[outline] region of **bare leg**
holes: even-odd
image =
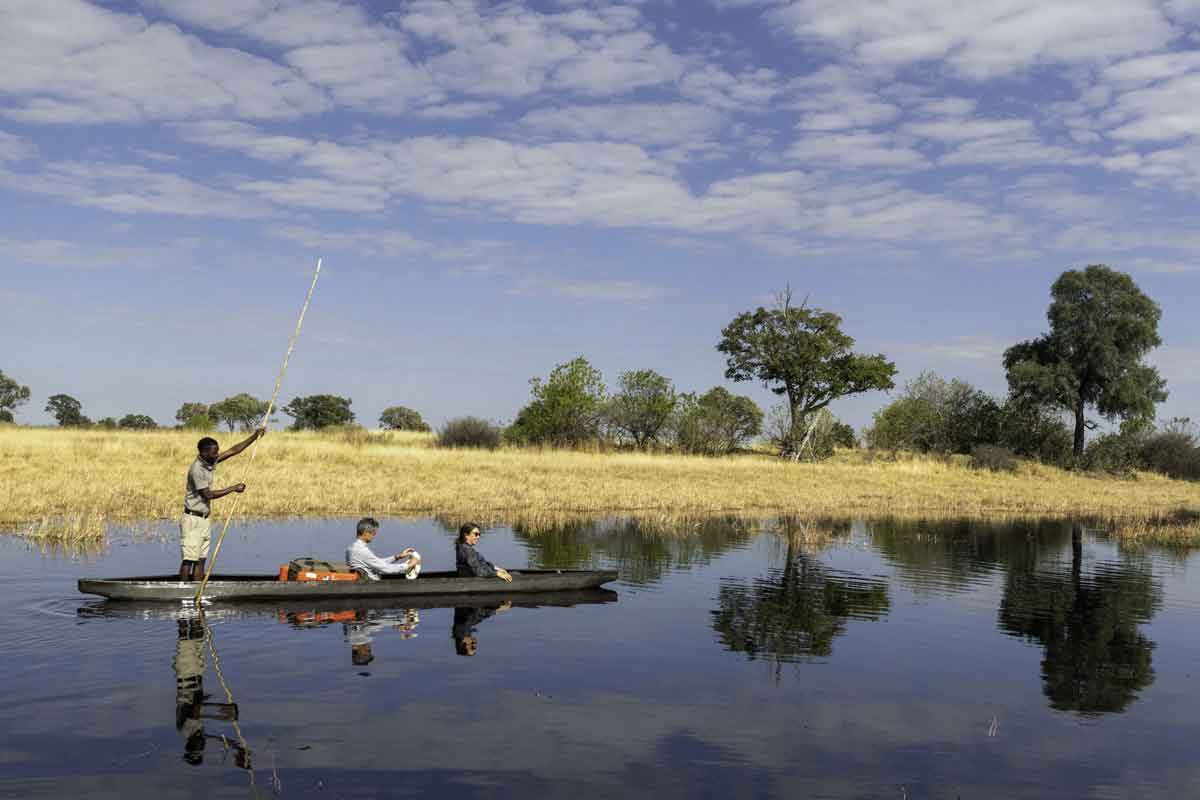
[[[187,560],[182,560],[179,569],[179,579],[182,581],[186,581],[191,580],[191,573],[194,562]]]
[[[197,582],[203,579],[205,572],[206,559],[201,559],[196,562],[192,573],[192,580]]]

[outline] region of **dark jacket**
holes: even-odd
[[[497,573],[494,565],[479,554],[472,545],[462,542],[456,542],[456,565],[458,577],[495,577]]]

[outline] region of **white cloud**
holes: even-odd
[[[185,141],[206,146],[238,150],[253,158],[273,162],[289,160],[306,152],[312,147],[309,141],[298,137],[263,134],[259,129],[244,123],[230,121],[211,120],[191,123],[183,123],[175,126],[179,137]]]
[[[443,120],[450,121],[468,119],[492,115],[501,108],[500,103],[488,102],[460,102],[429,106],[416,110],[414,115],[423,119],[432,120]]]
[[[703,140],[715,134],[722,125],[722,116],[711,108],[687,103],[641,104],[610,103],[594,105],[541,109],[530,112],[521,119],[522,124],[535,131],[553,134],[563,134],[586,139],[608,139],[633,142],[644,145],[662,145]]]
[[[179,175],[153,171],[139,165],[112,163],[55,162],[40,165],[37,172],[17,173],[0,169],[0,186],[53,197],[73,205],[97,208],[114,213],[133,214],[141,213],[220,217],[235,219],[266,217],[274,213],[269,206],[238,194],[205,186]]]
[[[763,68],[747,69],[739,73],[730,72],[714,63],[692,65],[680,79],[678,88],[681,95],[717,109],[750,113],[765,111],[780,91],[778,76],[775,71]]]
[[[0,249],[5,253],[5,262],[9,265],[41,267],[59,267],[88,269],[114,267],[145,263],[155,252],[149,248],[135,247],[116,247],[58,239],[22,239],[0,235]]]
[[[0,130],[0,162],[11,161],[20,161],[34,157],[37,153],[37,146],[23,138]]]
[[[837,130],[878,126],[896,119],[900,114],[900,108],[882,98],[871,89],[863,77],[843,67],[830,65],[813,74],[791,82],[788,87],[789,94],[795,94],[795,99],[786,102],[783,106],[805,113],[798,127],[813,130]]]
[[[925,156],[915,149],[900,142],[892,134],[859,132],[831,133],[810,132],[804,134],[785,151],[785,158],[815,167],[828,167],[833,166],[846,169],[914,169],[927,166],[928,162]]]
[[[1116,126],[1107,135],[1118,140],[1140,142],[1160,142],[1200,136],[1200,63],[1195,63],[1191,72],[1176,75],[1149,86],[1121,93],[1116,99],[1111,110],[1101,116],[1101,121],[1110,126]]]
[[[606,281],[562,281],[539,276],[528,276],[507,292],[514,295],[548,294],[579,301],[592,302],[613,302],[629,304],[644,304],[660,299],[670,294],[665,288],[641,282],[620,280]]]
[[[1177,33],[1153,0],[1128,0],[1104,5],[1102,14],[1091,0],[995,0],[985,3],[964,3],[957,0],[883,0],[866,4],[840,0],[794,0],[767,12],[768,19],[781,30],[801,40],[833,45],[861,64],[889,70],[937,60],[968,78],[989,78],[1040,64],[1098,64],[1163,48]]]
[[[81,123],[189,118],[229,114],[251,118],[290,118],[327,109],[329,101],[294,72],[266,59],[235,50],[210,46],[170,25],[148,24],[140,17],[112,12],[75,0],[49,4],[35,0],[13,0],[0,5],[0,52],[4,52],[5,67],[0,73],[0,92],[13,96],[3,113],[18,120],[46,123]]]

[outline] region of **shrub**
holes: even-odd
[[[125,429],[144,430],[158,428],[157,424],[149,415],[131,413],[126,415],[117,423],[118,427]]]
[[[999,443],[1020,456],[1035,459],[1043,463],[1065,468],[1071,466],[1073,458],[1073,434],[1064,422],[1060,412],[1050,406],[1009,398],[1001,410]]]
[[[763,413],[749,397],[734,395],[722,387],[715,387],[699,397],[692,393],[680,395],[677,411],[672,422],[674,445],[684,453],[712,455],[726,454],[743,446],[746,440],[759,434],[762,429]]]
[[[1134,437],[1117,433],[1101,435],[1088,444],[1084,451],[1081,466],[1087,471],[1107,474],[1116,477],[1131,478],[1138,464],[1138,456],[1141,442]]]
[[[1017,467],[1017,461],[1013,452],[1009,448],[991,445],[979,445],[972,449],[970,465],[972,469],[984,469],[996,472],[1014,472]]]
[[[873,424],[864,434],[869,447],[894,450],[901,449],[924,453],[969,454],[976,445],[993,444],[998,440],[1001,423],[1001,409],[994,399],[964,382],[957,380],[947,381],[932,372],[926,372],[906,384],[902,396],[875,414]]]
[[[430,426],[424,421],[420,413],[413,409],[402,406],[395,406],[384,409],[379,418],[380,425],[385,429],[392,430],[426,432],[431,430]]]
[[[678,394],[669,379],[652,370],[640,370],[620,373],[618,389],[605,408],[604,414],[610,426],[640,449],[647,449],[656,443],[661,433],[667,426],[678,403]]]
[[[1168,423],[1160,432],[1147,436],[1139,449],[1138,460],[1142,468],[1161,473],[1173,478],[1191,480],[1200,480],[1200,450],[1197,433],[1189,419],[1177,418]]]
[[[450,420],[440,429],[437,442],[439,447],[458,448],[480,448],[494,450],[499,446],[501,438],[501,430],[485,419],[467,416]]]
[[[803,445],[805,457],[820,460],[831,457],[837,447],[854,448],[857,444],[854,430],[851,426],[841,422],[826,408],[798,421],[793,426],[789,407],[785,402],[773,407],[768,415],[766,427],[766,438],[782,457],[795,455],[795,450]]]
[[[519,411],[516,419],[506,432],[506,437],[517,443],[546,444],[559,447],[576,447],[600,437],[603,412],[606,402],[606,392],[601,374],[582,356],[555,367],[546,381],[536,378],[531,380],[531,402]]]

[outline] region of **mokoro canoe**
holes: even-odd
[[[509,583],[496,578],[463,578],[452,572],[423,573],[415,581],[393,576],[379,581],[354,582],[326,581],[291,582],[278,580],[278,575],[214,575],[207,584],[203,599],[214,601],[331,598],[403,597],[429,595],[488,595],[573,590],[594,588],[618,578],[616,570],[509,570],[514,579]],[[199,584],[180,580],[174,575],[78,580],[78,591],[117,600],[162,601],[180,601],[193,599]]]
[[[520,608],[565,607],[614,603],[618,601],[618,593],[601,587],[591,589],[516,593],[504,592],[477,595],[449,594],[411,595],[400,597],[370,597],[322,598],[248,599],[206,608],[203,614],[210,620],[227,620],[274,617],[301,625],[304,615],[336,614],[347,611],[367,613],[405,610],[466,607],[497,607],[504,603]],[[195,606],[153,601],[95,599],[84,602],[76,611],[77,616],[84,619],[111,618],[157,620],[194,619],[200,612]]]

